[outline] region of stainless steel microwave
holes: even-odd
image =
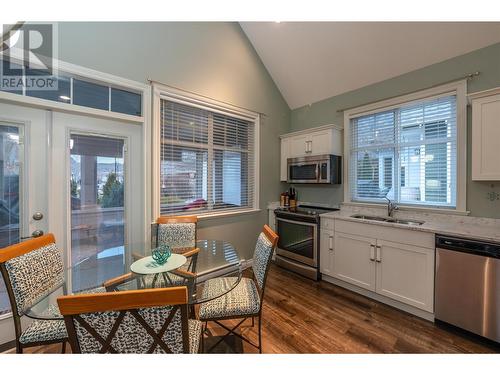
[[[287,159],[287,183],[302,183],[325,184],[340,184],[342,173],[341,169],[342,163],[341,156],[327,154],[327,155],[308,156],[296,158],[291,158]]]

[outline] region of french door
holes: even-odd
[[[73,290],[85,289],[89,280],[102,280],[119,275],[124,271],[123,245],[144,240],[145,231],[142,129],[140,125],[87,116],[62,113],[0,102],[0,248],[48,232],[54,233],[59,247],[63,250],[66,266],[74,266],[85,261],[95,261],[101,265],[99,274],[90,275],[83,272],[65,275],[72,281]],[[0,280],[0,344],[14,339],[13,323],[10,317],[10,305],[2,280]]]

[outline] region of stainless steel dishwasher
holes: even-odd
[[[435,318],[495,341],[500,343],[500,244],[446,236],[436,235],[436,268],[435,291]]]

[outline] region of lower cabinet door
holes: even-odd
[[[329,276],[333,276],[333,270],[332,268],[333,264],[334,242],[334,237],[333,232],[328,231],[321,228],[320,241],[320,271],[321,273]]]
[[[433,312],[434,278],[434,249],[429,249],[386,241],[378,240],[377,243],[378,259],[376,273],[377,283],[376,292],[380,294],[401,302],[411,305],[426,311]]]
[[[373,253],[376,240],[360,236],[336,232],[334,238],[333,276],[344,281],[375,292],[375,282],[376,278],[375,274],[376,266]]]

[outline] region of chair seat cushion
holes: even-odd
[[[189,340],[190,348],[189,352],[192,354],[196,354],[199,350],[199,346],[201,338],[202,332],[202,325],[201,321],[197,320],[189,320],[188,324],[189,326]]]
[[[259,313],[260,305],[260,299],[257,288],[253,280],[248,278],[242,278],[238,284],[234,289],[218,298],[212,300],[205,303],[201,304],[199,316],[201,320],[215,320],[233,317],[251,315],[255,315]],[[211,288],[224,288],[224,285],[228,283],[234,284],[237,278],[216,278],[207,281],[204,286],[203,296],[213,295],[215,293]]]
[[[19,341],[23,344],[38,342],[42,342],[58,340],[62,340],[67,338],[67,333],[65,325],[64,320],[34,320],[32,324],[21,334]]]

